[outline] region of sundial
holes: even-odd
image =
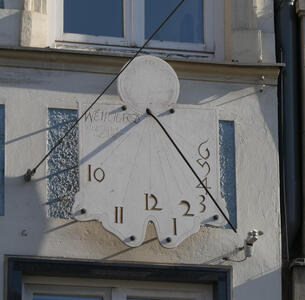
[[[78,221],[98,220],[104,228],[118,237],[122,242],[131,247],[137,247],[143,243],[148,223],[153,223],[160,243],[167,248],[174,248],[185,239],[205,225],[223,228],[227,222],[208,194],[177,151],[148,110],[157,117],[181,151],[226,215],[228,214],[224,200],[220,197],[219,186],[218,131],[217,111],[211,109],[204,109],[194,105],[183,106],[177,104],[179,93],[179,82],[175,72],[168,63],[156,57],[142,56],[135,59],[120,76],[118,82],[118,92],[122,102],[110,104],[96,104],[80,122],[80,191],[76,194],[73,209],[74,216]],[[80,114],[88,108],[82,104]]]

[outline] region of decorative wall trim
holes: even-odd
[[[108,53],[106,52],[98,53],[83,51],[61,50],[57,49],[22,48],[0,47],[0,66],[24,68],[29,68],[66,71],[95,73],[104,74],[116,74],[128,60],[133,55],[124,53]],[[219,82],[225,82],[261,85],[264,77],[264,85],[276,86],[280,68],[284,66],[283,64],[247,64],[227,62],[217,62],[205,61],[193,58],[165,58],[166,61],[171,64],[177,73],[180,79]]]

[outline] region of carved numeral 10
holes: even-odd
[[[88,181],[90,182],[94,180],[100,183],[105,179],[105,172],[100,168],[95,168],[93,171],[91,165],[88,165]]]

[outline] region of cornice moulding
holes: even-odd
[[[53,70],[105,74],[117,74],[124,64],[129,60],[132,55],[108,53],[97,53],[78,51],[55,49],[0,47],[0,66],[5,67],[27,68]],[[249,64],[234,62],[221,62],[205,61],[201,59],[188,59],[164,58],[176,71],[180,79],[185,80],[192,80],[218,82],[238,83],[256,85],[269,85],[276,86],[279,73],[284,64]]]

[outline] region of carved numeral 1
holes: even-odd
[[[176,218],[171,219],[173,220],[173,234],[176,235],[177,235],[177,222]]]
[[[123,224],[123,207],[115,207],[115,223]]]

